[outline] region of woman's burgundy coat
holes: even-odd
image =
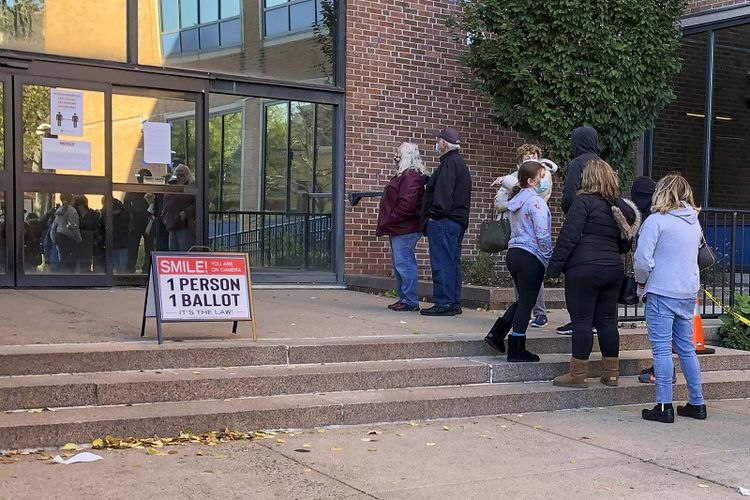
[[[381,199],[376,233],[377,237],[383,235],[395,236],[417,232],[421,231],[420,224],[422,199],[426,177],[415,170],[409,169],[399,175],[393,177],[387,186]]]

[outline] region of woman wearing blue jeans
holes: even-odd
[[[677,407],[677,415],[699,419],[706,419],[706,408],[702,392],[700,368],[692,338],[692,323],[695,300],[699,289],[699,271],[697,261],[698,250],[702,239],[702,233],[691,189],[687,181],[679,175],[667,175],[657,183],[652,200],[652,215],[643,223],[639,236],[634,262],[635,278],[644,291],[646,303],[645,310],[648,333],[653,353],[656,390],[656,407],[642,410],[642,417],[647,420],[670,423],[674,422],[672,379],[673,368],[672,343],[680,359],[681,368],[687,382],[689,399],[687,405]]]
[[[392,311],[403,312],[420,311],[417,290],[418,268],[415,253],[415,247],[421,235],[420,221],[422,201],[426,176],[426,170],[416,145],[406,142],[400,145],[394,161],[398,171],[390,181],[385,190],[380,202],[378,221],[376,232],[376,236],[389,235],[393,269],[399,300],[388,306]]]

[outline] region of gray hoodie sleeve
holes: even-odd
[[[642,224],[637,241],[637,247],[634,256],[634,268],[635,278],[638,283],[646,283],[654,267],[654,254],[659,237],[660,232],[658,223],[655,217],[650,217]]]

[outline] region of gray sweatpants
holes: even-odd
[[[542,282],[542,285],[537,296],[536,302],[532,310],[533,317],[536,317],[540,315],[546,315],[545,301],[544,292],[544,285]],[[515,296],[515,300],[517,301],[519,297],[518,290],[513,282],[513,288]]]

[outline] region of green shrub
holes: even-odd
[[[494,258],[490,253],[479,252],[476,258],[472,259],[461,259],[463,274],[463,281],[468,284],[483,286],[495,286],[497,281]]]
[[[750,327],[739,320],[735,315],[726,313],[719,316],[722,324],[719,330],[719,334],[722,339],[722,346],[730,348],[744,350],[750,350]],[[744,318],[750,318],[750,295],[744,294],[735,296],[735,303],[732,312]]]

